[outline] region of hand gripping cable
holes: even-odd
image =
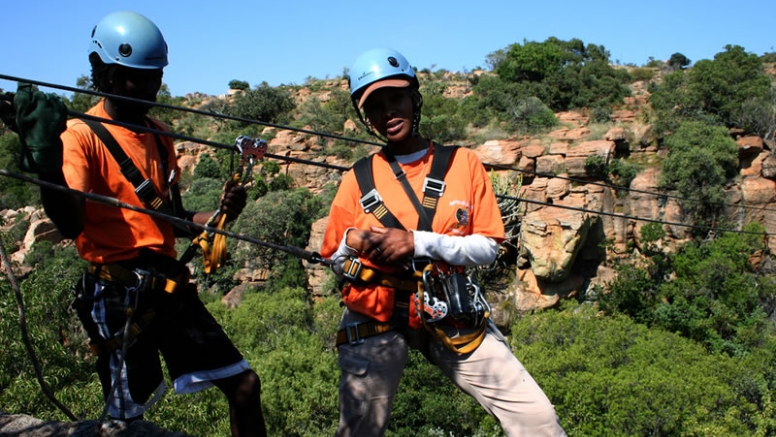
[[[226,236],[221,233],[216,233],[206,230],[194,238],[191,244],[181,259],[184,263],[189,261],[197,247],[202,249],[204,273],[208,275],[217,271],[224,263],[226,259]],[[233,174],[229,183],[244,185],[250,181],[253,165],[264,156],[268,148],[266,141],[259,139],[254,139],[248,136],[242,135],[236,138],[234,145],[235,149],[240,153],[240,163],[237,169]],[[219,209],[208,220],[206,226],[209,227],[216,223],[216,229],[223,231],[226,225],[227,215]]]

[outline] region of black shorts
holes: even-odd
[[[99,348],[97,368],[111,417],[130,418],[143,414],[165,390],[159,352],[161,352],[177,393],[190,393],[212,386],[212,381],[241,373],[250,368],[240,353],[199,299],[194,285],[190,284],[180,287],[172,294],[159,290],[132,291],[126,287],[86,274],[75,307],[91,339]],[[132,321],[141,328],[139,334],[126,344],[126,353],[122,361],[123,335],[118,335],[124,331],[128,306],[134,308]]]

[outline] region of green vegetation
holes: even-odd
[[[680,203],[685,212],[698,224],[713,225],[722,211],[725,197],[723,188],[728,179],[734,176],[738,169],[738,151],[735,141],[731,139],[725,127],[710,125],[697,121],[687,121],[681,123],[675,133],[665,139],[665,145],[671,152],[663,163],[663,171],[660,182],[661,186],[669,189],[676,190],[683,199]]]
[[[5,177],[0,177],[0,210],[7,209],[18,209],[25,206],[39,203],[39,192],[38,188],[32,185],[16,179]],[[9,132],[0,136],[0,167],[10,172],[20,173],[19,164],[21,157],[22,147],[18,137],[15,133]]]
[[[256,120],[268,123],[287,123],[289,120],[289,112],[295,108],[295,104],[291,95],[287,89],[271,87],[265,82],[251,90],[246,90],[242,93],[236,95],[232,104],[227,106],[225,112],[228,115],[251,120]],[[239,123],[238,126],[245,126],[247,123]]]
[[[745,52],[744,47],[727,45],[724,52],[717,53],[713,60],[699,60],[690,70],[679,69],[664,76],[662,84],[653,84],[651,89],[650,104],[657,117],[657,125],[659,132],[674,131],[684,120],[697,120],[721,124],[728,127],[739,127],[751,133],[761,135],[772,134],[776,123],[774,119],[774,90],[771,85],[772,78],[766,74],[761,57]]]
[[[629,94],[627,86],[635,81],[649,82],[651,112],[645,114],[658,133],[657,145],[669,152],[662,160],[660,187],[681,197],[681,210],[698,226],[695,239],[673,251],[666,249],[667,229],[655,222],[637,228],[638,236],[614,264],[616,279],[577,300],[567,300],[554,309],[521,315],[509,301],[499,309],[509,313],[506,330],[515,353],[554,403],[563,426],[571,436],[776,436],[773,399],[776,394],[776,288],[762,226],[747,224],[744,234],[708,234],[707,229],[722,226],[724,189],[738,174],[738,151],[728,129],[735,127],[771,140],[776,129],[774,88],[764,64],[776,62],[776,54],[752,55],[739,46],[728,46],[712,60],[691,61],[677,51],[665,63],[651,58],[645,67],[614,68],[604,46],[549,38],[543,42],[518,42],[487,56],[492,70],[474,76],[425,69],[420,72],[424,101],[421,133],[443,143],[462,143],[543,133],[558,125],[555,112],[580,109],[603,133],[613,124],[611,116]],[[264,408],[270,435],[307,436],[333,435],[336,426],[339,371],[333,340],[342,312],[332,276],[325,280],[323,295],[311,296],[302,261],[284,252],[229,239],[229,258],[218,273],[205,277],[196,258],[193,264],[202,299],[262,378]],[[24,260],[34,271],[21,279],[31,337],[46,379],[57,397],[79,416],[95,419],[102,410],[101,392],[83,331],[68,304],[83,264],[72,247],[39,242]],[[502,436],[499,425],[416,351],[412,351],[395,403],[388,436]],[[374,141],[362,128],[341,81],[307,79],[307,88],[316,93],[297,106],[293,97],[298,87],[255,86],[235,78],[228,85],[243,92],[197,106],[206,111]],[[273,245],[306,248],[312,224],[326,214],[337,186],[335,176],[318,195],[295,185],[283,162],[264,158],[253,170],[248,207],[229,229]],[[15,298],[8,281],[0,278],[0,406],[6,412],[30,414],[46,420],[66,419],[43,397],[21,339]],[[228,407],[222,395],[215,389],[181,397],[169,393],[145,416],[164,428],[204,436],[229,435]],[[190,210],[215,210],[225,182],[232,174],[230,151],[218,150],[203,154],[193,172],[182,175],[183,203]],[[278,130],[156,108],[153,113],[179,132],[227,144],[242,134],[271,140]],[[513,281],[519,248],[520,200],[499,199],[509,236],[496,263],[477,272],[486,288]],[[627,188],[641,169],[635,157],[589,157],[584,164],[589,177]],[[9,178],[0,178],[0,210],[38,203],[38,188]],[[238,284],[240,269],[267,269],[268,280],[245,291],[241,304],[230,310],[219,299]],[[320,139],[320,154],[353,161],[374,149],[348,140]],[[2,129],[0,133],[0,168],[16,171],[21,146],[16,135]],[[5,225],[1,243],[12,252],[27,230],[28,222],[19,218]],[[522,178],[493,178],[495,192],[512,196],[520,192]],[[76,93],[68,103],[68,108],[85,112],[98,98]],[[158,97],[161,103],[196,106],[202,103],[171,96],[165,86]],[[76,86],[89,89],[89,77],[82,76]],[[450,98],[451,91],[464,89],[465,98]],[[358,131],[345,130],[354,122]],[[189,241],[178,242],[182,251]]]

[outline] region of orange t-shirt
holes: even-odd
[[[463,236],[477,234],[490,237],[500,242],[505,238],[503,222],[489,176],[479,160],[471,150],[459,147],[452,159],[444,180],[446,185],[443,195],[438,200],[432,226],[434,232],[454,236]],[[368,229],[372,226],[383,226],[374,215],[365,213],[359,202],[362,196],[353,170],[346,173],[332,204],[320,254],[328,259],[336,252],[347,228]],[[373,174],[375,186],[386,207],[408,231],[417,229],[419,214],[406,194],[400,181],[396,179],[384,154],[380,152],[373,157]],[[393,307],[393,289],[374,285],[356,286],[349,284],[343,291],[343,300],[352,310],[365,314],[384,322],[389,320]],[[432,147],[429,153],[417,161],[400,165],[419,200],[423,199],[422,191],[424,180],[430,170],[434,155]],[[360,258],[362,264],[391,273],[391,268],[371,264],[367,258]],[[369,301],[357,302],[348,295],[355,290]]]
[[[85,260],[96,263],[108,263],[136,258],[141,248],[172,257],[176,256],[173,226],[167,221],[127,209],[86,201],[83,232],[74,240],[79,253]],[[148,208],[138,197],[132,184],[124,176],[117,161],[92,130],[81,120],[73,119],[68,122],[68,128],[61,136],[63,144],[63,171],[68,186],[73,189],[116,198],[120,201],[137,207]],[[169,172],[174,170],[176,177],[180,172],[171,138],[164,136],[158,137],[167,152],[170,169],[164,169],[154,133],[136,133],[123,127],[105,123],[105,127],[135,164],[144,179],[150,178],[154,186],[163,199],[169,199],[169,187],[167,183]],[[112,118],[103,110],[104,99],[89,110],[87,114],[106,119]],[[170,130],[163,123],[155,121],[155,129]]]

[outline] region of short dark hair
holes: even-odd
[[[100,57],[97,52],[93,52],[89,55],[89,59],[91,66],[91,73],[92,87],[100,92],[109,93],[111,90],[111,82],[117,71],[120,66],[116,64],[106,64]]]

